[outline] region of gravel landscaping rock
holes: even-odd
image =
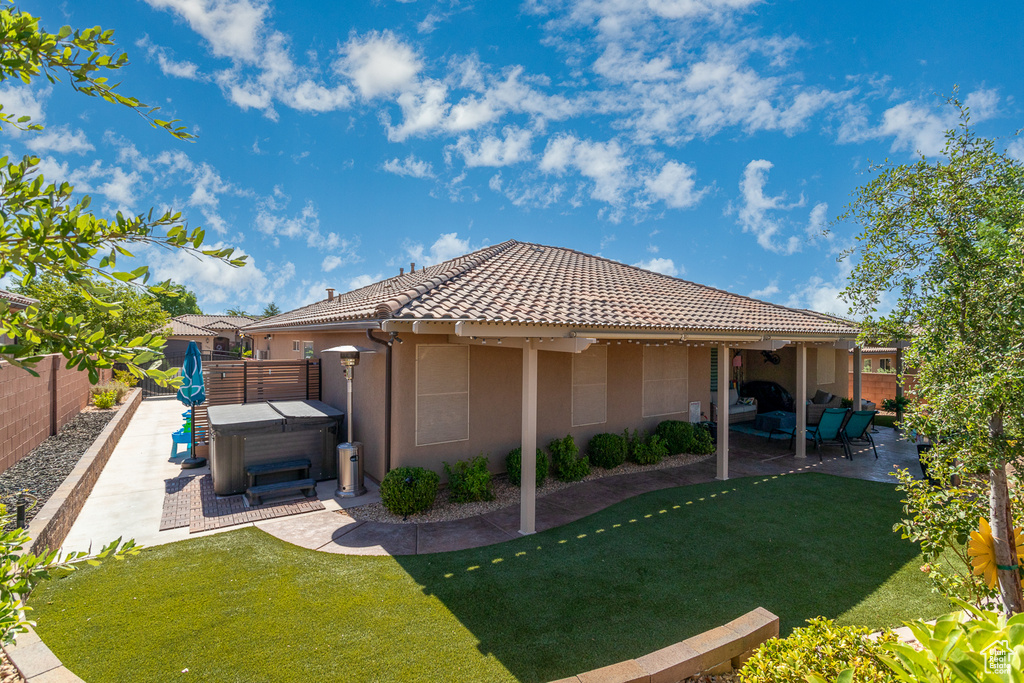
[[[116,413],[117,409],[101,410],[89,407],[73,419],[57,434],[49,437],[21,460],[0,474],[0,500],[9,506],[9,510],[13,513],[18,491],[26,490],[38,499],[38,504],[28,510],[26,516],[28,522],[38,513],[49,498],[66,479],[87,449],[91,446],[99,434]]]
[[[9,659],[5,651],[0,648],[0,683],[24,683],[25,679]]]
[[[703,674],[685,679],[685,683],[740,683],[740,678],[735,671],[730,673],[713,675],[711,674]]]
[[[520,489],[509,482],[506,474],[492,476],[493,500],[469,503],[455,503],[450,500],[449,492],[445,487],[440,490],[432,508],[424,512],[406,517],[392,514],[380,502],[344,510],[348,515],[358,520],[403,524],[450,521],[483,514],[518,503],[520,498]],[[681,454],[667,457],[657,464],[644,466],[629,462],[610,470],[592,466],[590,474],[581,481],[586,481],[635,472],[670,468],[688,465],[710,459],[712,455]],[[579,482],[561,482],[549,476],[542,487],[537,489],[537,498],[574,485]]]

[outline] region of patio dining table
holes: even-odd
[[[768,440],[770,441],[775,432],[792,436],[796,427],[796,413],[784,411],[771,411],[764,413],[758,414],[755,419],[754,428],[759,431],[766,431],[769,433]]]

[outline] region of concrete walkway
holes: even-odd
[[[344,514],[325,511],[255,523],[258,528],[292,544],[323,552],[363,555],[403,555],[436,553],[490,545],[519,537],[519,505],[515,504],[492,512],[450,522],[390,524],[356,520]],[[823,446],[821,462],[810,444],[807,458],[798,461],[789,449],[787,440],[771,440],[736,432],[730,433],[730,474],[732,478],[813,472],[891,483],[895,481],[889,474],[895,466],[909,468],[916,476],[920,473],[915,446],[900,439],[892,429],[880,428],[875,436],[879,456],[876,460],[870,446],[855,446],[852,462],[844,457],[840,446]],[[628,498],[656,490],[715,481],[715,458],[694,465],[613,476],[581,483],[537,499],[536,524],[537,532],[558,527],[585,517]]]
[[[344,513],[334,496],[335,480],[320,482],[316,490],[325,510],[194,533],[185,528],[159,531],[167,480],[209,473],[209,468],[180,470],[180,458],[171,460],[170,434],[181,426],[182,405],[174,400],[147,399],[140,406],[111,457],[64,544],[65,551],[95,549],[119,537],[150,546],[252,525],[291,544],[324,552],[361,555],[404,555],[434,553],[490,545],[519,537],[519,504],[451,522],[392,524],[358,521]],[[869,447],[856,449],[853,462],[844,458],[839,446],[824,446],[824,460],[820,462],[812,446],[806,459],[797,461],[785,440],[771,440],[736,432],[730,434],[730,477],[817,472],[892,483],[889,473],[895,464],[919,474],[916,449],[888,428],[879,428],[876,440],[880,459],[876,460]],[[541,532],[580,519],[628,498],[655,490],[714,481],[716,461],[712,458],[694,465],[613,476],[586,482],[537,498],[536,529]],[[367,479],[368,495],[346,501],[344,508],[380,501],[377,486]]]

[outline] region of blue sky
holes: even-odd
[[[394,274],[411,262],[428,264],[510,238],[568,247],[778,303],[840,313],[846,309],[836,298],[850,265],[836,263],[837,254],[852,244],[857,226],[838,225],[824,238],[819,230],[839,214],[855,188],[869,180],[868,161],[910,162],[918,152],[935,156],[956,116],[942,101],[958,85],[982,134],[1000,138],[1013,155],[1024,158],[1024,144],[1012,135],[1021,124],[1022,15],[1010,2],[814,2],[738,0],[539,0],[475,3],[453,0],[275,3],[265,0],[37,1],[20,2],[53,32],[63,25],[109,27],[132,61],[119,75],[123,90],[181,120],[199,135],[195,143],[181,143],[126,110],[76,95],[67,84],[0,85],[0,102],[47,125],[45,134],[4,132],[0,143],[7,154],[38,154],[48,180],[70,180],[104,214],[174,208],[207,230],[207,242],[237,247],[252,258],[242,270],[157,251],[141,254],[159,278],[174,278],[195,290],[206,313],[237,306],[256,312],[272,300],[285,310],[323,298],[326,286],[344,291]]]

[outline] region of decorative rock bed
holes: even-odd
[[[49,437],[22,459],[0,474],[0,498],[13,512],[18,492],[24,490],[31,494],[38,500],[38,504],[27,510],[26,521],[33,519],[69,474],[103,429],[118,412],[116,408],[103,411],[89,406],[73,419],[57,434]]]
[[[449,491],[445,488],[440,490],[432,508],[424,512],[406,517],[394,514],[385,509],[381,502],[345,509],[346,513],[357,520],[399,524],[412,524],[458,520],[483,514],[515,504],[520,500],[520,488],[512,484],[505,474],[492,476],[493,500],[468,503],[456,503],[451,501]],[[712,455],[679,454],[665,457],[658,463],[651,465],[643,465],[627,462],[611,470],[593,466],[590,474],[580,481],[587,481],[636,472],[672,468],[696,463],[709,459]],[[562,482],[550,476],[537,491],[538,498],[574,485],[579,482]]]

